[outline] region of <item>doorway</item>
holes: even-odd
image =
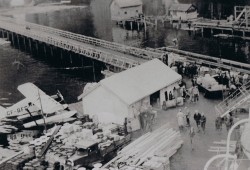
[[[158,91],[150,95],[150,105],[153,106],[157,104],[157,99],[161,98],[160,97],[160,91]]]

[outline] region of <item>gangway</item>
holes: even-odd
[[[225,99],[222,102],[215,106],[215,109],[220,116],[223,117],[240,106],[246,102],[250,99],[250,81],[249,81],[245,84],[244,84],[233,93]]]
[[[234,8],[234,12],[235,22],[238,23],[239,27],[240,26],[244,25],[247,29],[250,25],[250,6],[235,6]]]

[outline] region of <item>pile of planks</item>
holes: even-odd
[[[213,143],[217,146],[210,146],[209,150],[207,151],[212,152],[216,152],[218,154],[225,153],[227,151],[226,148],[227,141],[223,140],[219,141],[215,141]],[[234,153],[236,148],[236,141],[230,141],[230,145],[228,146],[230,146],[229,151],[230,153]]]
[[[107,168],[113,169],[111,168],[128,169],[139,169],[150,169],[165,170],[169,170],[169,158],[176,153],[178,149],[182,146],[183,142],[181,138],[180,133],[176,131],[171,128],[169,129],[166,124],[160,128],[152,132],[147,133],[131,143],[120,151],[118,154],[119,155],[102,167]]]

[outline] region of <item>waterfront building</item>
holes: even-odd
[[[179,20],[186,21],[192,19],[194,19],[198,17],[197,7],[192,4],[172,4],[172,5],[169,10],[171,19],[174,20]]]
[[[155,104],[162,105],[166,98],[166,93],[172,92],[178,85],[182,78],[179,74],[174,71],[158,59],[154,59],[136,67],[127,70],[116,74],[112,76],[102,80],[93,88],[89,92],[82,95],[83,109],[84,114],[88,114],[91,116],[98,115],[100,122],[103,114],[107,116],[109,112],[109,117],[117,117],[117,119],[111,122],[122,124],[127,117],[133,126],[132,130],[136,130],[140,128],[139,117],[140,113],[144,112],[151,108],[151,106]]]
[[[140,0],[113,0],[110,6],[111,14],[111,19],[115,21],[124,21],[128,20],[132,18],[139,17],[140,14],[142,14],[142,1]]]

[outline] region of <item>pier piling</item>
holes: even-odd
[[[13,46],[15,46],[14,33],[12,31],[12,42]]]
[[[32,48],[31,39],[29,37],[29,46],[31,54],[32,54]]]
[[[19,35],[17,33],[17,39],[18,45],[18,49],[21,50],[20,45]]]

